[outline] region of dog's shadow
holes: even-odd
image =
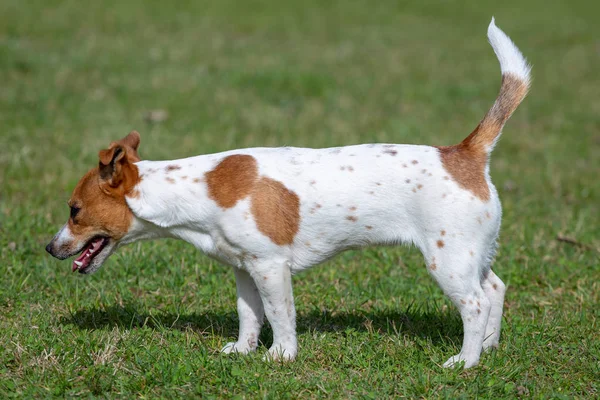
[[[299,312],[297,316],[297,333],[314,332],[337,332],[342,334],[354,331],[398,336],[403,335],[425,339],[433,343],[451,342],[457,344],[462,340],[462,324],[459,314],[453,311],[425,310],[409,307],[404,312],[393,310],[366,311],[361,309],[349,312],[333,312],[316,310],[307,312]],[[183,331],[192,330],[202,334],[220,335],[227,340],[235,339],[238,332],[238,315],[234,312],[216,312],[183,314],[138,312],[138,308],[131,304],[115,305],[104,308],[94,308],[82,309],[60,319],[62,325],[71,325],[83,330],[96,330],[117,327],[127,330],[139,329],[145,327],[153,329],[174,329]],[[272,331],[266,322],[259,340],[264,344],[272,343]]]

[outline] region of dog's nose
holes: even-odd
[[[50,242],[45,248],[46,251],[53,256],[54,256],[54,255],[52,251],[52,242]]]

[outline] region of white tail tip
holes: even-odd
[[[530,81],[530,75],[531,67],[526,60],[520,51],[507,35],[495,25],[495,20],[493,17],[488,28],[488,39],[499,61],[503,75],[509,73],[515,75],[523,80],[528,86]]]

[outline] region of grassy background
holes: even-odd
[[[28,1],[0,1],[0,396],[185,396],[257,398],[513,397],[558,398],[599,396],[600,250],[600,78],[600,5],[596,0],[559,2],[510,0],[499,2],[424,1],[225,1]],[[73,276],[68,262],[57,262],[43,248],[68,215],[66,200],[79,177],[97,162],[97,151],[134,128],[142,132],[141,156],[150,159],[171,159],[239,147],[288,145],[318,147],[381,141],[443,145],[456,143],[469,133],[490,106],[500,86],[499,66],[484,36],[492,14],[534,65],[533,91],[513,117],[493,155],[492,174],[503,201],[505,216],[495,271],[508,285],[501,349],[483,357],[480,366],[468,371],[442,369],[440,364],[459,350],[463,332],[457,313],[428,276],[419,253],[413,249],[378,248],[350,252],[294,278],[300,351],[297,362],[284,365],[263,363],[260,358],[273,337],[266,327],[258,355],[221,357],[217,350],[237,334],[233,272],[179,242],[165,241],[132,245],[115,254],[100,272],[90,277]],[[161,122],[147,119],[150,110],[165,110],[169,117]],[[557,234],[572,239],[572,243],[557,240]]]

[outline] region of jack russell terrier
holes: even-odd
[[[491,20],[488,30],[488,38],[499,60],[502,73],[502,84],[496,101],[474,131],[459,144],[450,146],[367,144],[325,149],[290,148],[250,148],[171,161],[141,161],[137,151],[141,136],[135,131],[99,152],[99,165],[86,173],[76,186],[69,201],[70,218],[45,249],[55,258],[64,259],[79,254],[73,263],[73,270],[83,274],[95,272],[118,247],[143,239],[171,237],[187,241],[206,254],[232,266],[236,277],[239,320],[239,338],[222,349],[223,353],[255,351],[265,314],[273,329],[273,343],[265,357],[274,360],[292,360],[297,354],[296,320],[291,275],[322,262],[347,249],[372,245],[413,244],[421,250],[429,272],[459,310],[464,326],[464,340],[460,353],[447,360],[443,366],[450,367],[463,362],[466,369],[479,363],[481,351],[498,346],[506,285],[490,270],[501,223],[501,202],[489,174],[489,157],[505,123],[527,94],[530,81],[530,67],[514,43]]]

